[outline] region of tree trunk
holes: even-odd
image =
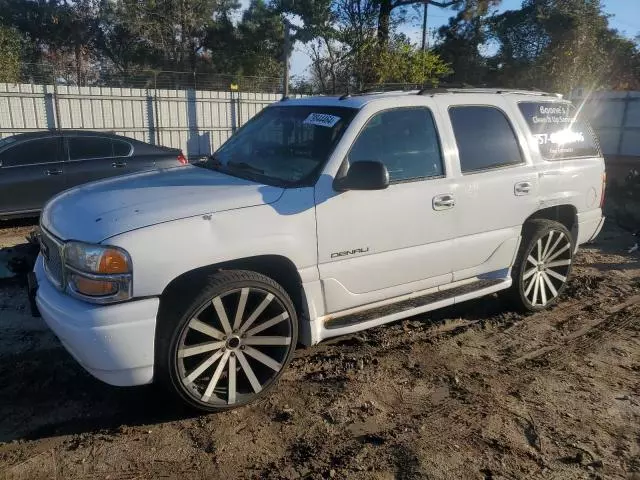
[[[75,49],[74,54],[75,52],[76,74],[77,86],[82,86],[82,73],[83,69],[82,60],[82,55],[81,46],[78,39],[76,42]]]
[[[391,17],[391,13],[393,8],[392,0],[381,0],[378,21],[378,32],[377,32],[379,47],[382,49],[386,49],[388,45],[389,39]]]

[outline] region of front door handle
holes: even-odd
[[[43,172],[48,176],[59,175],[63,173],[62,169],[50,169]]]
[[[514,192],[516,196],[520,196],[527,195],[531,192],[532,188],[532,184],[530,182],[524,181],[525,182],[520,182],[515,184],[514,188]]]
[[[117,162],[113,162],[112,165],[113,168],[123,168],[127,166],[127,162],[121,161],[115,161]]]
[[[452,209],[455,205],[455,197],[451,194],[443,194],[437,196],[433,198],[433,209],[438,211],[441,210]]]

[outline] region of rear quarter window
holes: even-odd
[[[128,156],[132,150],[132,146],[128,142],[116,139],[113,139],[112,142],[113,146],[113,150],[114,156]]]
[[[572,105],[563,103],[543,102],[520,102],[518,106],[528,125],[530,132],[537,141],[542,157],[548,160],[558,160],[585,157],[600,156],[599,144],[593,131],[587,120],[580,115]]]

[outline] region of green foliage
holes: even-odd
[[[640,51],[637,41],[626,39],[610,28],[600,0],[525,0],[520,8],[496,14],[490,10],[502,0],[428,0],[429,13],[449,11],[453,17],[438,31],[438,42],[430,51],[421,51],[400,33],[400,26],[414,20],[409,11],[422,12],[423,0],[252,0],[246,10],[241,12],[239,0],[0,0],[0,76],[4,79],[41,79],[48,82],[55,76],[71,83],[85,84],[120,81],[124,85],[127,78],[153,85],[158,76],[147,72],[180,71],[175,84],[183,87],[208,74],[225,74],[237,79],[250,76],[281,77],[285,65],[283,14],[296,14],[304,24],[293,31],[293,39],[304,44],[312,60],[308,80],[295,82],[301,88],[337,93],[379,83],[436,84],[443,80],[478,85],[496,85],[568,92],[577,87],[625,89],[640,89]],[[53,69],[27,65],[32,62],[53,65]]]
[[[10,83],[19,81],[20,76],[21,52],[21,39],[19,33],[14,29],[0,25],[0,82],[6,82]]]
[[[630,75],[635,56],[637,61],[637,51],[632,41],[621,37],[608,27],[608,19],[599,0],[527,0],[520,11],[505,13],[495,18],[492,26],[496,39],[502,44],[496,58],[501,66],[498,76],[503,79],[508,78],[522,86],[534,86],[547,90],[569,92],[577,87],[597,88],[618,88],[623,77],[630,83]]]
[[[283,72],[284,46],[284,27],[280,16],[275,9],[268,5],[262,0],[252,0],[248,8],[243,14],[242,19],[237,28],[238,32],[238,47],[235,52],[238,73],[255,77],[260,75],[274,77],[281,76]]]
[[[490,68],[488,59],[482,55],[479,47],[488,41],[489,37],[485,18],[481,16],[474,16],[470,17],[464,12],[460,12],[454,17],[450,18],[448,25],[441,27],[438,32],[440,40],[433,50],[446,62],[449,63],[455,75],[450,79],[457,83],[475,85],[481,85],[486,83]]]
[[[437,86],[441,78],[453,72],[450,67],[440,56],[430,51],[424,51],[406,42],[401,42],[397,45],[394,45],[381,53],[379,58],[377,74],[379,83],[404,83]]]

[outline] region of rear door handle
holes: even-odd
[[[113,162],[112,165],[113,168],[123,168],[127,166],[127,162],[121,161],[116,161],[118,162]]]
[[[452,208],[455,206],[455,197],[451,194],[443,194],[437,196],[433,198],[433,210],[444,210]]]
[[[46,176],[58,175],[62,174],[64,170],[60,169],[49,169],[44,172]]]
[[[530,193],[532,189],[532,185],[530,182],[524,181],[525,182],[520,182],[515,184],[514,188],[514,192],[516,196],[521,196],[526,195]]]

